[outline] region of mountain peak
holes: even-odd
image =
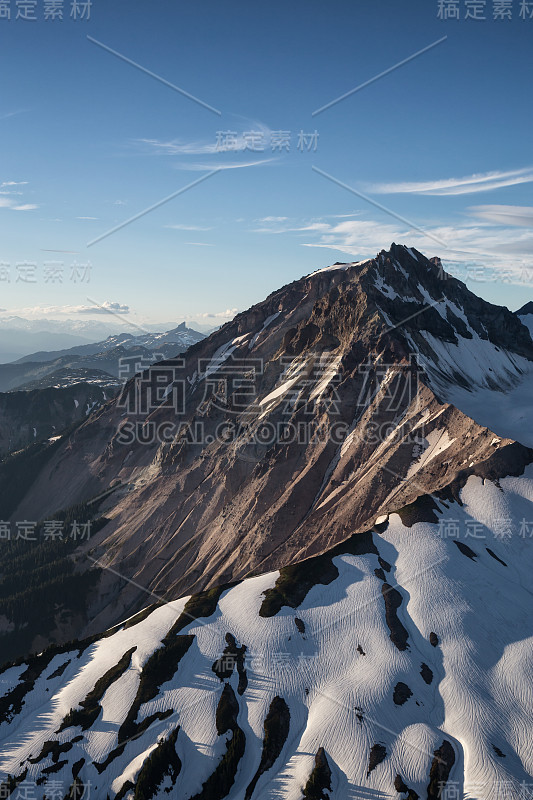
[[[388,250],[383,249],[376,255],[376,260],[380,268],[389,265],[396,267],[401,266],[409,272],[412,268],[422,275],[421,268],[439,280],[444,280],[449,276],[443,270],[440,258],[436,257],[429,258],[424,255],[413,247],[403,244],[399,244],[392,242]]]
[[[520,316],[525,316],[531,314],[533,314],[533,301],[529,301],[523,306],[518,310],[515,313]]]

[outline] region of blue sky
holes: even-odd
[[[36,21],[15,19],[17,0],[11,0],[11,19],[0,19],[2,169],[0,175],[0,283],[2,315],[85,317],[94,302],[139,323],[188,319],[215,325],[284,284],[327,264],[370,257],[394,240],[412,244],[428,255],[438,255],[474,292],[514,309],[533,297],[532,116],[530,76],[533,59],[533,3],[512,0],[512,19],[494,19],[494,0],[485,3],[485,20],[465,19],[467,0],[458,1],[461,19],[438,19],[438,1],[308,2],[244,3],[93,0],[89,19],[70,19],[71,0],[64,0],[64,19],[44,20],[44,0],[37,0]],[[205,180],[104,238],[99,237],[201,178]],[[314,116],[317,110],[406,59],[401,66]],[[289,132],[289,149],[271,149],[280,131]],[[197,102],[142,71],[147,69],[201,101]],[[74,264],[92,266],[83,279]],[[54,283],[50,277],[50,261],[57,262]]]

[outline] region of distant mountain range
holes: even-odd
[[[109,320],[77,319],[56,320],[43,318],[29,319],[11,315],[0,314],[0,363],[7,363],[21,358],[39,349],[41,350],[58,352],[63,349],[70,349],[78,345],[100,342],[115,335],[118,328],[122,327],[136,338],[138,328],[125,317],[121,326],[114,315],[109,315]],[[158,324],[151,323],[140,326],[147,332],[170,331],[176,326],[174,322],[163,322]],[[190,327],[205,334],[214,330],[213,326],[192,322]]]
[[[122,334],[111,335],[102,342],[81,345],[58,351],[41,351],[8,364],[0,364],[0,456],[25,447],[30,444],[47,440],[73,423],[84,419],[90,410],[98,408],[115,394],[122,383],[136,372],[145,369],[156,361],[174,357],[206,337],[183,324],[164,333]]]
[[[102,373],[101,378],[107,387],[111,378],[119,378],[126,365],[125,359],[131,359],[131,364],[139,363],[146,367],[155,361],[171,357],[183,352],[190,346],[202,340],[205,335],[187,327],[184,322],[175,328],[166,332],[151,332],[136,334],[124,333],[111,335],[107,339],[95,343],[83,344],[56,351],[41,351],[25,356],[13,362],[0,365],[0,392],[12,391],[16,389],[28,389],[54,387],[59,388],[86,380],[93,382],[100,382],[95,373]]]
[[[45,331],[29,331],[12,328],[0,329],[0,364],[11,362],[32,351],[39,347],[43,347],[51,349],[66,348],[81,344],[86,344],[92,341],[91,338],[69,333],[60,333]]]

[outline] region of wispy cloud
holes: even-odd
[[[212,139],[208,140],[197,140],[187,141],[180,139],[164,140],[143,138],[135,140],[136,144],[142,147],[146,151],[156,155],[174,156],[221,154],[231,152],[243,152],[250,151],[252,146],[257,148],[261,143],[265,149],[272,133],[269,127],[259,122],[247,121],[247,129],[227,131],[214,131]]]
[[[323,231],[317,240],[304,243],[304,246],[331,249],[346,253],[351,256],[364,258],[367,254],[376,252],[391,242],[397,240],[401,240],[402,235],[398,226],[391,223],[382,223],[370,220],[366,221],[352,220],[329,225],[327,231]]]
[[[175,165],[175,168],[181,170],[199,171],[222,170],[236,169],[259,166],[278,160],[275,158],[267,158],[238,162],[223,162],[199,163],[181,162]]]
[[[19,200],[14,198],[20,196],[24,193],[13,187],[19,187],[28,185],[28,181],[5,181],[0,184],[0,208],[9,208],[16,211],[28,211],[37,209],[39,206],[31,203],[21,204]]]
[[[232,319],[238,312],[237,307],[232,309],[227,309],[223,311],[212,313],[214,312],[205,312],[193,315],[189,318],[194,319],[215,319],[228,320]]]
[[[18,109],[12,111],[0,113],[0,120],[2,120],[14,117],[19,115],[23,113],[25,113],[26,109]]]
[[[349,262],[371,257],[394,241],[407,244],[430,256],[435,255],[441,257],[449,270],[461,275],[466,265],[485,266],[506,276],[512,282],[518,275],[522,284],[524,270],[533,277],[533,232],[524,230],[518,232],[516,227],[501,225],[502,220],[494,209],[501,208],[488,206],[487,214],[493,212],[495,225],[488,220],[483,222],[467,222],[460,224],[427,225],[425,229],[413,228],[400,222],[370,219],[343,218],[339,215],[329,215],[321,219],[310,220],[284,219],[254,230],[258,233],[297,235],[302,246],[345,253]],[[529,218],[529,227],[533,226],[530,215],[533,209],[508,207],[504,206],[504,215],[510,210],[504,221],[514,220],[514,226]],[[435,243],[435,239],[442,240],[447,246],[439,248]]]
[[[470,207],[468,210],[471,216],[495,224],[509,225],[520,227],[533,227],[533,207],[527,207],[503,205],[483,205]]]
[[[262,226],[254,229],[251,232],[258,233],[278,235],[282,233],[320,231],[325,232],[329,230],[331,226],[325,222],[316,221],[305,224],[299,224],[291,223],[287,217],[267,217],[258,221],[266,223]]]
[[[17,211],[25,211],[34,210],[38,208],[38,206],[34,204],[19,204],[11,198],[7,197],[0,197],[0,208],[6,208]]]
[[[216,140],[212,142],[193,141],[187,142],[178,139],[163,141],[156,139],[137,139],[137,143],[145,147],[146,151],[156,155],[174,156],[191,155],[200,155],[216,153],[221,151],[217,149]]]
[[[11,309],[8,313],[28,318],[37,317],[48,317],[52,315],[90,315],[88,314],[100,315],[109,313],[114,314],[129,314],[130,310],[129,306],[115,302],[106,301],[99,306],[89,305],[63,305],[35,306],[16,309]]]
[[[211,243],[199,242],[185,242],[186,245],[197,246],[210,247],[214,247],[215,245]]]
[[[193,231],[198,232],[209,231],[213,229],[211,227],[207,227],[195,225],[179,224],[170,224],[163,227],[170,229],[186,231]]]
[[[393,241],[405,243],[429,255],[437,255],[449,263],[477,263],[491,266],[512,274],[521,273],[525,268],[533,270],[533,234],[529,231],[517,232],[516,228],[492,228],[482,224],[428,226],[425,233],[399,224],[370,220],[352,220],[330,225],[327,231],[323,231],[317,239],[305,241],[304,246],[334,250],[349,255],[351,260],[365,258],[389,245]],[[440,250],[435,244],[433,237],[437,237],[447,243],[447,247]]]
[[[329,224],[322,222],[315,222],[295,229],[293,230],[298,231],[305,232],[312,231],[327,231],[329,228]]]
[[[93,221],[100,219],[99,218],[92,216],[77,216],[76,219],[80,220],[84,220]]]
[[[189,140],[179,139],[163,140],[155,138],[136,139],[133,143],[142,153],[179,159],[174,165],[176,169],[193,171],[235,169],[257,166],[278,160],[278,156],[269,156],[267,152],[272,133],[271,129],[263,123],[251,120],[239,120],[232,130],[213,131],[212,138]],[[210,156],[209,163],[186,160],[190,156]]]
[[[383,194],[396,194],[400,193],[426,195],[441,196],[469,194],[484,192],[525,183],[533,182],[533,166],[521,169],[509,171],[497,171],[482,173],[460,178],[453,178],[429,181],[368,184],[365,189],[370,193]]]
[[[291,228],[287,227],[278,227],[262,226],[264,227],[252,228],[251,231],[253,233],[262,234],[277,235],[286,233],[291,232]]]
[[[28,185],[28,181],[5,181],[0,184],[0,189],[3,189],[9,187],[21,186]]]
[[[130,306],[115,302],[105,301],[99,305],[83,306],[77,307],[75,313],[82,314],[130,314]]]

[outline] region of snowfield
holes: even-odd
[[[529,447],[533,447],[533,428],[531,424],[531,410],[533,406],[533,370],[529,370],[521,377],[516,385],[504,392],[486,388],[476,388],[472,391],[456,386],[450,386],[446,393],[446,401],[453,404],[469,416],[474,418],[478,423],[488,428],[503,437],[514,439]]]
[[[435,498],[436,521],[403,525],[399,514],[392,514],[383,532],[373,531],[367,554],[340,553],[331,558],[339,576],[332,579],[325,561],[326,584],[315,582],[296,609],[285,605],[270,617],[260,613],[265,591],[275,586],[279,572],[251,578],[223,592],[211,616],[188,621],[178,635],[194,637],[179,661],[170,665],[170,678],[162,681],[154,697],[139,706],[135,722],[153,721],[109,761],[151,655],[167,646],[162,641],[186,606],[186,598],[155,609],[145,618],[86,647],[54,656],[23,700],[19,714],[5,716],[0,727],[0,779],[24,775],[24,782],[39,782],[40,798],[60,783],[67,791],[72,783],[74,765],[80,781],[91,786],[91,797],[105,800],[124,789],[123,795],[133,797],[135,782],[159,744],[179,726],[175,747],[181,766],[178,774],[156,777],[153,793],[144,796],[194,798],[225,756],[238,729],[244,736],[244,752],[233,763],[232,785],[225,797],[243,800],[262,759],[265,720],[274,697],[283,698],[290,712],[290,725],[272,765],[261,774],[251,796],[256,800],[299,800],[322,747],[332,774],[328,798],[404,798],[394,787],[397,776],[421,798],[430,797],[430,776],[440,764],[449,797],[468,797],[477,800],[520,800],[533,788],[533,640],[531,576],[533,567],[533,466],[523,476],[502,478],[499,485],[471,476],[461,492],[461,503]],[[98,701],[97,716],[85,731],[77,724],[57,732],[69,710],[79,708],[101,678],[135,647],[124,671],[111,681]],[[234,663],[222,680],[212,668],[225,649],[229,632],[244,651],[245,685]],[[231,685],[238,708],[235,729],[219,734],[215,722],[225,683]],[[25,666],[13,666],[0,673],[0,703],[4,701],[22,682]],[[438,436],[421,455],[417,468],[447,443]],[[72,743],[57,754],[41,755],[45,742]],[[453,756],[451,765],[439,756],[446,741]],[[167,711],[165,720],[151,716]]]
[[[417,353],[420,365],[426,370],[431,386],[441,401],[451,403],[482,426],[488,427],[500,436],[516,440],[529,447],[533,447],[533,429],[531,425],[531,410],[533,406],[533,364],[525,358],[497,346],[487,340],[481,339],[474,331],[471,339],[457,335],[458,344],[442,341],[422,330],[420,334],[429,347],[429,353],[423,353],[410,336],[406,335],[412,350]],[[459,316],[456,305],[453,310]]]

